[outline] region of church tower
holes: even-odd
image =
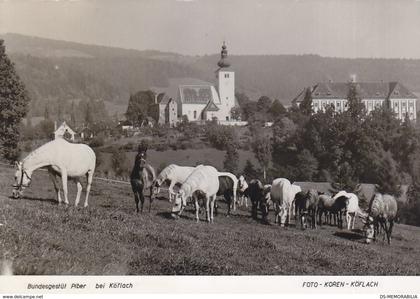
[[[219,68],[216,73],[217,73],[218,83],[218,90],[220,101],[220,105],[218,105],[220,118],[220,120],[224,120],[231,121],[231,110],[235,105],[235,87],[234,72],[230,68],[230,64],[227,58],[228,54],[227,48],[224,41],[223,43],[221,53],[221,58],[217,64]]]

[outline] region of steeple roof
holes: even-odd
[[[230,63],[227,58],[228,54],[227,48],[225,42],[223,42],[221,53],[221,58],[217,64],[220,68],[226,68],[230,66]]]

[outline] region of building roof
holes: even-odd
[[[70,133],[71,134],[76,134],[76,132],[69,127],[66,123],[65,121],[55,130],[55,134],[56,133],[64,132],[63,133],[66,131]]]
[[[180,99],[182,103],[189,104],[205,104],[213,100],[212,95],[211,86],[207,85],[181,85],[183,86],[179,86],[180,95]]]
[[[211,88],[215,84],[194,78],[170,78],[168,87],[154,87],[150,89],[158,93],[163,93],[168,96],[168,97],[185,104],[207,104],[209,100],[211,100],[213,96]],[[165,101],[170,99],[163,98],[161,101]]]
[[[203,110],[204,111],[219,111],[219,109],[211,99],[207,104]]]
[[[355,82],[357,94],[363,99],[383,99],[414,98],[418,98],[402,84],[398,82]],[[345,82],[324,82],[314,85],[316,86],[311,87],[312,99],[347,99],[349,92],[350,84]],[[296,102],[301,102],[305,95],[306,88],[300,92],[294,100]]]

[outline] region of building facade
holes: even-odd
[[[327,106],[332,106],[336,112],[342,112],[348,109],[347,100],[352,83],[355,86],[357,95],[365,106],[368,113],[379,107],[383,106],[385,102],[389,100],[390,105],[395,113],[397,118],[403,120],[408,114],[409,120],[416,121],[416,113],[417,97],[407,88],[402,84],[398,82],[354,82],[350,83],[338,82],[330,82],[326,83],[319,83],[309,88],[312,100],[312,108],[315,113],[321,110],[325,110]],[[304,89],[293,101],[298,105],[302,102],[308,89]]]
[[[232,121],[231,111],[237,104],[235,97],[235,75],[234,71],[230,69],[230,64],[228,60],[227,46],[223,43],[221,53],[221,57],[217,64],[218,68],[216,72],[217,83],[216,86],[214,84],[193,78],[173,78],[169,79],[169,86],[165,88],[151,88],[157,95],[157,100],[155,101],[156,109],[155,118],[159,124],[168,124],[172,126],[179,122],[183,117],[187,117],[189,121],[205,121],[217,119],[218,121],[228,122]]]
[[[54,139],[60,138],[64,138],[68,140],[75,141],[75,138],[76,132],[73,130],[64,122],[57,128],[57,124],[55,121],[54,125],[55,129],[54,130]]]

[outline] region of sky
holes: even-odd
[[[420,0],[0,0],[0,33],[15,33],[84,43],[143,50],[150,49],[173,52],[188,55],[217,54],[224,39],[228,47],[229,53],[237,55],[250,54],[315,54],[331,57],[408,58],[420,58]]]

